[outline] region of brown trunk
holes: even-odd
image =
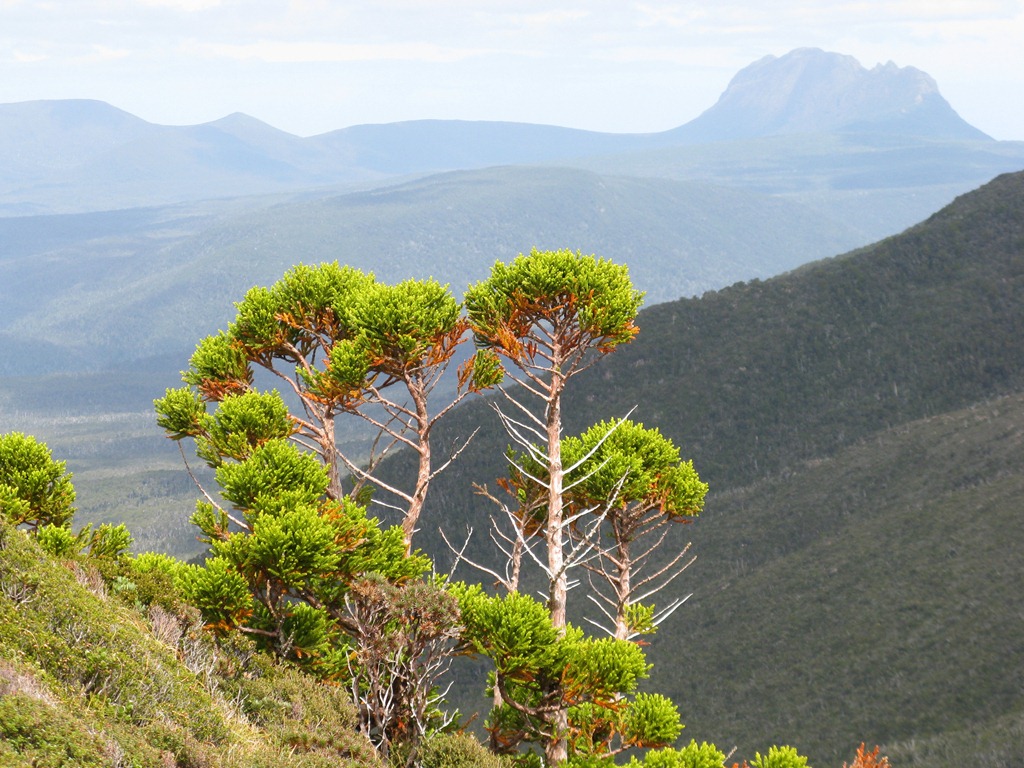
[[[553,626],[563,633],[566,625],[567,576],[564,570],[563,489],[563,471],[560,440],[561,426],[560,398],[564,381],[556,363],[552,376],[550,396],[547,408],[547,429],[549,472],[548,512],[545,533],[550,574],[549,613]],[[545,746],[546,761],[548,766],[560,766],[567,758],[568,713],[566,707],[561,707],[552,714],[550,721],[554,732]],[[557,350],[554,358],[558,360]]]
[[[429,440],[430,425],[425,394],[418,380],[407,381],[407,385],[414,402],[416,410],[419,462],[416,486],[402,525],[407,555],[412,552],[412,540],[425,499],[430,481],[431,469],[431,452]]]
[[[631,586],[631,565],[629,549],[629,542],[625,539],[621,530],[616,530],[617,537],[617,563],[616,604],[615,639],[628,640],[629,630],[626,614]],[[616,525],[616,529],[620,527]]]
[[[337,500],[342,497],[342,487],[340,467],[336,452],[336,442],[333,413],[325,408],[320,420],[322,425],[322,433],[318,436],[328,476],[328,483],[327,494],[329,498]]]
[[[566,624],[566,589],[567,578],[564,570],[563,493],[563,471],[560,446],[560,402],[557,398],[549,405],[547,424],[549,471],[548,510],[545,534],[550,575],[549,601],[548,606],[551,619],[554,626],[562,630]]]

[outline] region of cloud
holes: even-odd
[[[134,0],[139,5],[156,8],[165,8],[190,13],[211,9],[221,5],[221,0]]]
[[[270,63],[335,63],[397,61],[413,61],[433,63],[444,63],[460,61],[487,53],[487,49],[447,47],[428,43],[353,44],[300,41],[281,41],[265,40],[246,44],[206,43],[194,41],[187,45],[188,52],[210,58],[223,58],[239,60],[259,60]]]
[[[112,48],[102,45],[97,44],[92,46],[91,53],[86,54],[75,59],[76,63],[96,63],[107,62],[126,58],[130,56],[132,52],[130,50],[121,48]]]
[[[11,55],[11,57],[16,63],[23,64],[33,64],[42,62],[47,60],[49,56],[42,53],[34,53],[18,50],[14,50]]]

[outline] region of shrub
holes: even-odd
[[[634,756],[629,764],[629,768],[722,768],[725,760],[725,755],[712,744],[704,742],[698,744],[694,739],[689,744],[679,749],[668,749],[654,750],[647,753],[643,761],[639,761]]]
[[[502,768],[506,763],[499,757],[490,752],[471,735],[459,733],[438,734],[424,742],[419,749],[419,757],[421,768]]]
[[[750,764],[750,768],[807,768],[807,758],[800,756],[795,748],[787,746],[778,747],[772,746],[765,757],[757,753],[754,761]]]
[[[868,752],[864,743],[862,742],[858,749],[854,762],[848,766],[844,761],[843,768],[890,768],[888,758],[884,756],[879,759],[878,754],[881,748],[876,745],[872,751]]]

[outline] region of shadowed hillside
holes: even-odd
[[[814,764],[840,763],[860,741],[950,743],[944,732],[987,733],[1005,756],[1020,742],[1013,715],[1024,709],[1024,652],[1019,590],[1024,568],[1020,530],[1024,367],[1024,173],[1004,176],[962,198],[907,233],[852,254],[801,268],[793,273],[651,308],[641,313],[639,338],[569,385],[567,396],[568,432],[638,405],[633,417],[671,437],[712,486],[705,515],[680,535],[692,540],[699,559],[678,588],[695,596],[655,638],[651,658],[659,671],[659,688],[681,701],[690,736],[743,745],[789,740],[807,749]],[[471,481],[490,482],[501,473],[500,455],[506,443],[485,401],[463,408],[445,428],[446,441],[484,424],[473,451],[433,486],[431,507],[424,516],[423,541],[440,554],[446,551],[432,533],[439,524],[461,536],[467,521],[482,531],[488,508],[470,492]],[[476,556],[488,551],[478,532]]]

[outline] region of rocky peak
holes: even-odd
[[[680,130],[688,136],[699,140],[741,138],[782,134],[848,131],[881,131],[933,137],[985,139],[985,135],[962,120],[940,94],[936,82],[927,73],[912,67],[900,67],[891,61],[866,70],[854,57],[803,47],[780,57],[766,56],[738,72],[714,106]]]

